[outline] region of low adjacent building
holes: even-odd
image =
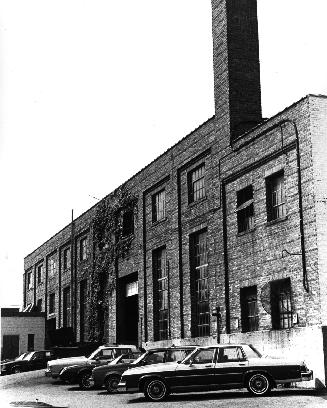
[[[1,360],[14,358],[23,353],[36,350],[43,350],[45,346],[45,313],[33,312],[20,312],[18,308],[1,308]]]

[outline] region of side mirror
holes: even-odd
[[[94,360],[96,361],[99,361],[100,359],[100,357],[98,356],[97,357],[96,356]]]
[[[189,362],[188,362],[190,367],[193,365],[194,361],[193,359],[190,359]]]

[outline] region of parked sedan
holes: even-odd
[[[40,351],[35,351],[27,353],[22,354],[14,360],[9,362],[1,363],[1,375],[8,374],[17,373],[41,369],[46,367],[48,361],[54,359],[55,357],[53,352],[49,350],[42,350]]]
[[[97,367],[93,369],[91,379],[86,379],[88,387],[92,387],[101,388],[103,385],[109,393],[116,392],[122,373],[128,369],[131,368],[161,363],[181,361],[194,350],[197,346],[173,346],[168,348],[157,348],[148,350],[133,362],[123,361],[119,364]],[[80,387],[86,389],[85,384],[80,383]]]
[[[270,390],[280,384],[287,384],[293,382],[307,381],[313,379],[313,372],[306,367],[303,361],[291,361],[284,359],[263,358],[252,346],[241,344],[237,345],[219,345],[196,348],[194,352],[182,361],[178,362],[139,367],[126,370],[122,377],[118,389],[130,392],[143,392],[147,399],[153,401],[160,401],[165,399],[169,393],[192,391],[225,389],[230,388],[247,388],[250,393],[255,396],[263,396],[268,394]]]
[[[93,359],[87,360],[85,364],[81,365],[74,365],[65,367],[60,371],[59,375],[59,379],[64,382],[67,382],[71,384],[79,383],[81,389],[89,389],[93,387],[89,380],[93,369],[98,366],[102,367],[104,363],[106,367],[123,363],[129,364],[135,360],[140,356],[140,352],[129,353],[120,355],[112,361],[108,360],[95,360]]]
[[[88,356],[89,357],[83,356],[66,358],[58,359],[52,362],[49,362],[45,371],[45,374],[47,377],[58,378],[59,374],[63,368],[74,365],[79,366],[85,365],[89,362],[94,362],[94,365],[106,364],[114,359],[121,354],[126,354],[137,350],[134,345],[112,345],[107,345],[101,346]]]

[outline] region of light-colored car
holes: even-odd
[[[47,368],[45,374],[47,377],[58,378],[60,373],[63,368],[74,365],[74,366],[87,364],[88,362],[93,364],[93,366],[104,364],[106,364],[116,358],[121,354],[126,354],[138,351],[135,345],[114,345],[104,345],[99,347],[92,353],[88,357],[84,356],[64,358],[51,361],[47,364]]]
[[[163,401],[169,393],[196,391],[204,391],[233,388],[246,388],[254,396],[263,396],[268,394],[270,390],[280,384],[287,384],[295,382],[312,380],[313,374],[301,360],[293,361],[286,358],[279,359],[262,357],[260,353],[252,346],[243,344],[233,345],[218,344],[211,346],[197,348],[181,362],[176,362],[131,368],[123,373],[118,389],[130,393],[142,391],[147,399],[153,401]]]

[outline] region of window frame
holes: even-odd
[[[245,233],[254,230],[254,206],[253,189],[253,185],[251,184],[241,189],[236,192],[237,208],[236,207],[237,217],[237,226],[238,234]]]
[[[242,332],[246,333],[247,332],[254,332],[259,330],[259,321],[258,304],[258,300],[257,285],[252,285],[254,286],[249,286],[241,288],[240,291],[241,316],[241,322]],[[251,302],[255,301],[254,313],[252,315],[249,306],[250,302]]]
[[[169,336],[169,281],[168,272],[167,253],[166,246],[162,246],[152,251],[152,263],[154,299],[154,317],[155,337],[159,340],[168,340]]]
[[[37,281],[37,285],[43,284],[42,283],[43,281],[42,276],[43,278],[43,263],[41,263],[37,265],[36,268]]]
[[[293,316],[294,312],[292,296],[291,278],[286,278],[284,279],[275,280],[270,282],[270,296],[271,314],[272,330],[278,330],[289,329],[293,327]],[[281,306],[285,309],[286,310],[281,310]],[[286,308],[284,307],[286,300]]]
[[[267,223],[272,222],[286,218],[286,206],[285,183],[285,177],[284,170],[282,169],[270,175],[265,179],[266,191],[266,201]]]
[[[55,292],[53,292],[49,294],[49,312],[47,313],[51,314],[54,314],[56,312],[55,301]]]
[[[63,249],[63,270],[66,271],[70,269],[71,265],[71,250],[70,246]]]
[[[121,216],[121,237],[124,238],[128,237],[135,234],[135,225],[134,208],[127,208],[122,211]]]
[[[206,182],[205,175],[206,169],[205,162],[202,163],[191,169],[187,174],[188,196],[188,203],[191,204],[199,201],[206,198]],[[194,187],[200,185],[199,189]]]
[[[164,220],[166,217],[166,190],[167,189],[163,188],[153,194],[151,198],[152,202],[152,223],[155,223]],[[162,200],[159,199],[162,194]]]
[[[207,230],[205,229],[191,234],[189,240],[190,272],[191,294],[192,304],[192,308],[191,312],[192,316],[191,321],[192,322],[191,327],[192,337],[206,337],[210,336],[210,300],[209,279],[208,256],[208,241]],[[204,252],[201,252],[204,246]]]
[[[79,261],[82,262],[87,260],[88,258],[88,240],[87,236],[85,236],[81,238],[79,242]]]

